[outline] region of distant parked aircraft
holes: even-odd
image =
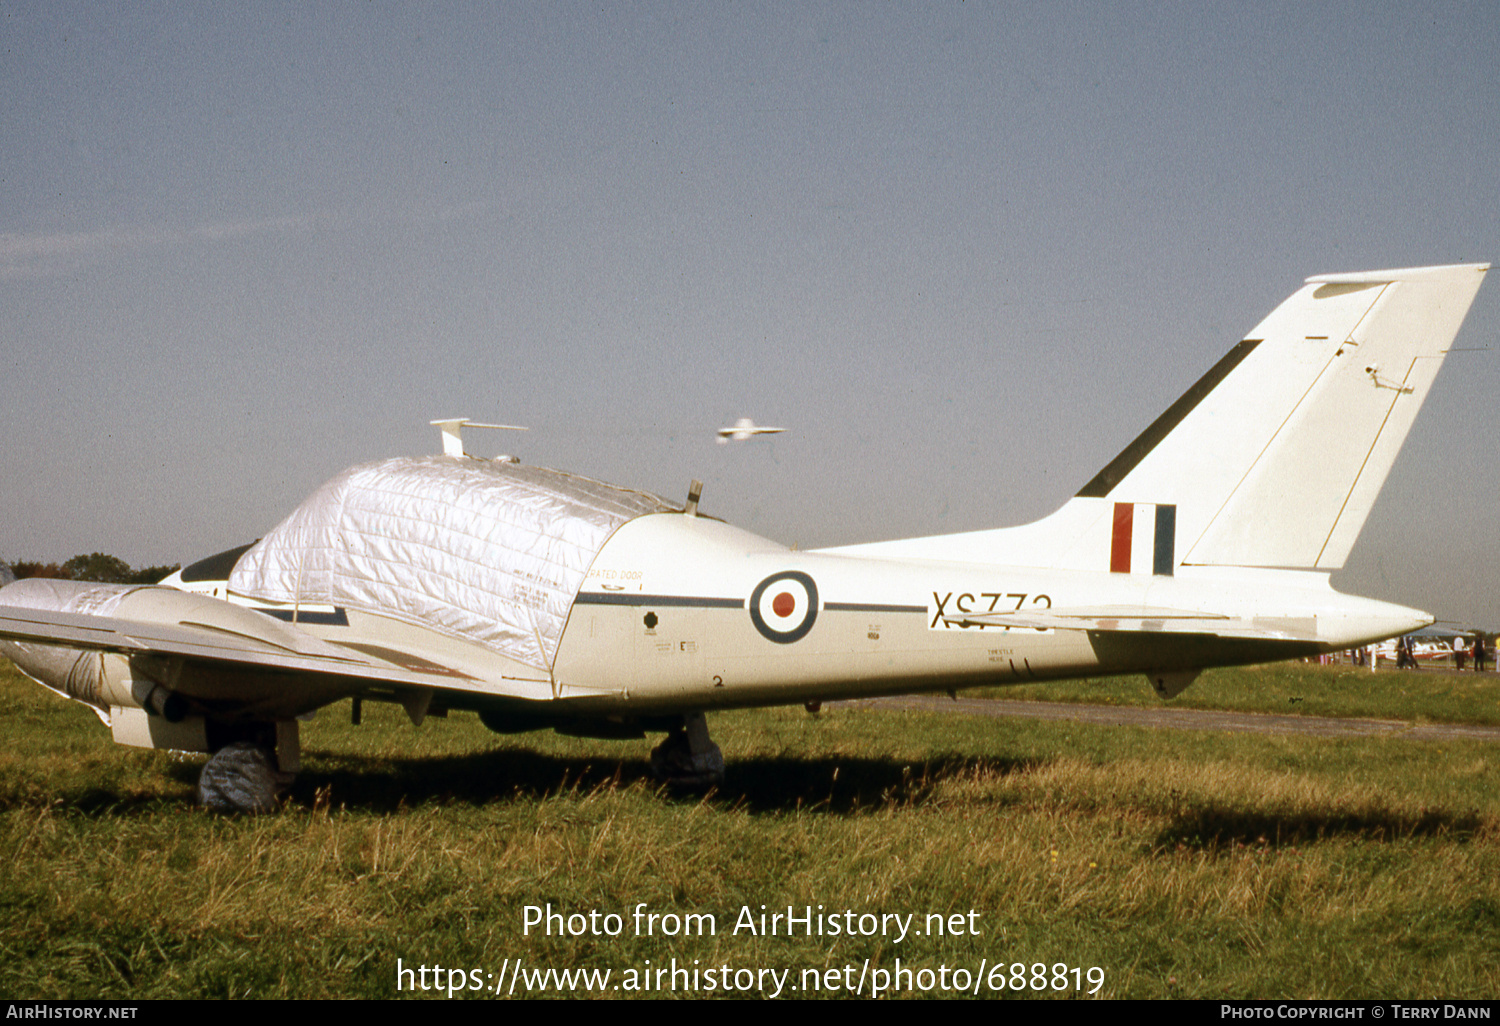
[[[1472,641],[1472,633],[1434,626],[1428,626],[1402,636],[1408,641],[1413,658],[1420,661],[1440,660],[1450,658],[1460,651],[1468,654]],[[1398,656],[1398,645],[1402,639],[1392,638],[1373,648],[1379,658],[1394,662]]]

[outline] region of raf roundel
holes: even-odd
[[[748,605],[751,619],[758,632],[771,641],[782,644],[795,642],[806,636],[813,626],[818,613],[818,594],[816,584],[808,574],[796,571],[787,571],[765,578],[753,591]]]

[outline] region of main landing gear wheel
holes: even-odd
[[[197,790],[198,802],[212,811],[228,813],[261,814],[277,811],[281,793],[293,782],[300,765],[300,749],[296,720],[234,731],[242,736],[218,748],[201,769]]]
[[[276,811],[280,792],[293,781],[295,775],[281,772],[277,767],[274,750],[249,741],[239,741],[222,748],[210,758],[201,771],[197,790],[198,802],[213,811],[235,813],[258,814]]]
[[[682,724],[672,729],[665,740],[651,752],[652,773],[660,780],[674,787],[696,790],[702,790],[723,784],[725,771],[724,759],[718,746],[711,741],[703,712],[684,715]]]

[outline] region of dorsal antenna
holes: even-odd
[[[440,427],[443,437],[443,451],[445,456],[460,456],[469,455],[464,451],[461,430],[465,426],[477,428],[526,431],[528,427],[473,422],[467,418],[451,418],[430,421],[431,425]]]

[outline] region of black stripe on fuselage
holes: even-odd
[[[635,593],[579,593],[575,601],[580,604],[637,606],[720,608],[744,608],[745,603],[743,599],[684,596],[650,595]]]
[[[826,602],[823,607],[825,611],[880,613],[916,613],[925,615],[928,610],[925,606],[890,604],[841,602]]]
[[[743,599],[684,596],[652,595],[633,593],[580,593],[575,601],[580,604],[638,606],[725,608],[741,609],[746,606]],[[911,613],[926,614],[925,606],[893,604],[841,602],[825,602],[822,607],[824,611],[875,613]]]
[[[1077,493],[1077,497],[1105,497],[1125,477],[1205,398],[1261,343],[1261,339],[1247,339],[1237,344],[1139,436]]]

